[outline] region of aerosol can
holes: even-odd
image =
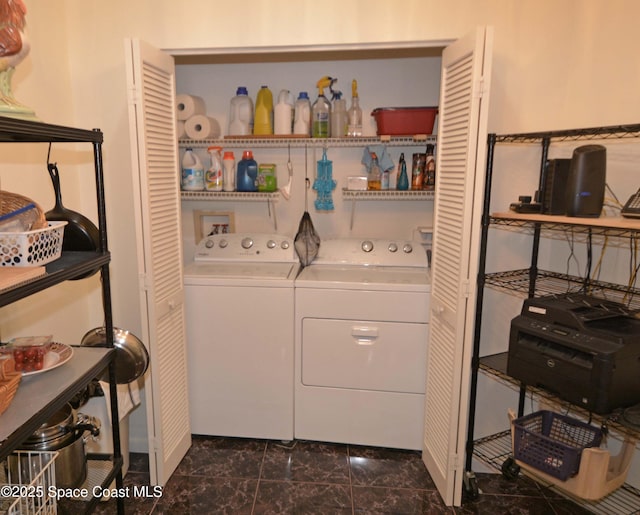
[[[317,138],[326,138],[330,137],[330,124],[331,104],[324,94],[324,88],[330,87],[334,79],[326,75],[317,82],[318,92],[318,97],[312,107],[312,137]]]

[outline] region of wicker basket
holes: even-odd
[[[41,207],[35,202],[27,197],[23,196],[19,194],[0,190],[0,216],[7,215],[21,209],[33,204],[34,208],[16,215],[14,219],[26,221],[35,218],[32,224],[27,230],[37,230],[47,227],[47,221]]]
[[[0,415],[9,407],[15,395],[22,376],[21,372],[16,372],[9,374],[8,373],[5,379],[0,380]]]

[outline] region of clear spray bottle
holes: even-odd
[[[348,123],[347,128],[347,136],[352,137],[357,137],[362,136],[362,110],[359,105],[359,99],[357,89],[357,80],[352,80],[352,102],[347,114]]]

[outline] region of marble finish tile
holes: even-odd
[[[419,452],[400,450],[349,446],[349,459],[351,470],[352,481],[354,485],[369,486],[379,486],[435,490],[435,485],[430,477],[422,460]]]
[[[135,497],[131,496],[125,498],[125,511],[127,515],[142,515],[151,513],[158,499],[151,497]],[[86,506],[84,502],[65,499],[61,499],[58,503],[58,515],[76,515],[79,513],[84,513]],[[125,477],[123,481],[124,487],[143,486],[148,486],[150,483],[149,473],[130,472]],[[117,502],[114,498],[109,500],[99,502],[93,513],[100,515],[111,515],[117,513]]]
[[[269,515],[302,514],[307,515],[352,514],[353,511],[349,485],[332,485],[312,483],[299,483],[276,481],[260,481],[255,507],[253,514]]]
[[[149,459],[148,454],[144,453],[129,453],[129,472],[140,472],[147,473],[149,470]]]
[[[372,514],[438,515],[454,513],[453,508],[445,506],[437,492],[430,490],[424,490],[378,487],[367,487],[353,486],[354,514]]]
[[[152,514],[183,515],[195,514],[199,515],[216,513],[240,515],[252,513],[257,487],[257,479],[242,479],[184,476],[174,476],[170,478],[163,492],[163,496],[158,501]]]
[[[346,445],[333,444],[298,440],[288,444],[283,444],[272,442],[268,443],[263,465],[261,478],[270,480],[301,481],[323,483],[336,483],[349,484],[349,472],[348,449]]]
[[[457,508],[447,507],[443,503],[423,463],[419,452],[307,441],[284,442],[232,438],[194,436],[192,446],[165,487],[161,498],[128,498],[125,504],[125,514],[173,515],[208,514],[252,515],[256,514],[337,515],[376,515],[380,514],[415,515],[586,515],[588,511],[522,474],[514,481],[507,480],[499,474],[476,474],[480,497]],[[148,455],[132,454],[125,485],[149,486]],[[84,511],[83,503],[61,502],[58,513],[72,515]],[[116,514],[116,502],[112,500],[98,504],[95,514]]]
[[[545,496],[543,489],[546,490],[545,488],[525,475],[521,474],[514,480],[509,480],[503,477],[502,474],[476,473],[477,485],[481,492],[485,494],[516,495],[524,496],[543,497]]]
[[[194,437],[191,447],[176,470],[175,475],[192,475],[214,477],[254,478],[258,479],[266,445],[266,441],[235,438],[209,437]]]
[[[466,503],[461,507],[455,509],[456,515],[497,515],[501,514],[518,515],[553,515],[556,513],[550,503],[545,498],[523,496],[482,494],[476,501]]]

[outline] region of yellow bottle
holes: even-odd
[[[271,92],[267,86],[262,86],[257,96],[255,109],[253,135],[269,135],[273,134],[273,97]]]

